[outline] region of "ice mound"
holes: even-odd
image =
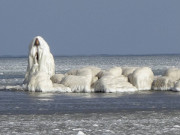
[[[25,77],[24,83],[27,87],[26,86],[27,90],[32,91],[46,91],[50,89],[52,89],[53,85],[51,80],[49,78],[55,74],[55,67],[53,55],[51,53],[49,47],[47,43],[42,37],[38,36],[32,40],[32,41],[29,46],[29,50],[28,65]]]
[[[122,75],[122,68],[120,67],[114,67],[107,70],[104,70],[100,71],[97,75],[98,78],[102,78],[104,76],[108,76],[109,75],[114,76],[118,76]]]
[[[151,90],[151,86],[154,79],[154,75],[152,71],[149,67],[140,67],[142,68],[137,68],[133,73],[129,75],[129,79],[131,83],[132,84],[139,90]]]
[[[27,86],[24,88],[29,91],[37,91],[46,92],[57,91],[61,91],[65,92],[70,91],[70,89],[65,87],[66,86],[58,85],[54,85],[50,78],[55,74],[55,65],[53,56],[50,51],[49,45],[47,43],[42,37],[38,36],[32,40],[32,41],[29,46],[29,50],[28,65],[23,86]]]
[[[180,80],[176,82],[174,88],[171,90],[176,91],[180,92]]]
[[[164,75],[165,76],[169,77],[173,82],[174,82],[180,79],[180,69],[176,68],[171,68],[167,70]]]
[[[155,78],[152,85],[152,89],[155,90],[172,90],[173,86],[174,88],[174,83],[169,77],[165,76],[159,76]]]
[[[123,68],[122,76],[123,75],[127,77],[134,72],[137,68],[135,67],[125,67],[127,68]]]
[[[165,74],[165,75],[169,77],[174,84],[174,87],[171,89],[174,91],[180,91],[180,69],[176,68],[171,68],[167,70]]]
[[[87,135],[81,131],[79,131],[77,135]]]
[[[98,72],[100,72],[101,69],[100,68],[92,67],[87,67],[83,68],[74,70],[72,70],[66,73],[65,76],[60,83],[63,84],[63,85],[71,88],[72,92],[94,92],[92,88],[91,90],[91,86],[97,79],[97,77],[96,76]]]
[[[179,91],[180,85],[179,86],[180,74],[180,69],[176,68],[171,68],[167,70],[166,71],[163,76],[158,77],[157,76],[153,82],[152,87],[153,90],[170,90]]]
[[[128,82],[128,78],[122,75],[122,69],[119,67],[115,67],[108,70],[104,71],[102,71],[97,75],[100,79],[95,82],[93,86],[94,87],[94,91],[97,92],[118,92],[131,91],[135,91],[137,90],[133,85]]]
[[[43,91],[46,92],[52,89],[53,88],[53,84],[51,80],[50,81],[50,77],[49,75],[44,73],[45,72],[39,72],[31,76],[31,78],[30,78],[28,83],[27,88],[29,91],[33,91],[34,93],[34,91],[39,92]]]
[[[50,78],[53,83],[60,83],[64,77],[66,75],[60,74],[56,74],[54,75]]]
[[[42,37],[38,36],[32,40],[32,41],[29,46],[29,50],[28,65],[25,77],[24,83],[28,83],[33,75],[39,72],[43,72],[51,77],[51,76],[55,74],[55,65],[53,56],[50,51],[49,45],[47,43]]]

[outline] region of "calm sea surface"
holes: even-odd
[[[167,91],[145,91],[129,93],[32,93],[21,91],[12,91],[2,89],[6,86],[12,86],[22,84],[26,70],[27,64],[27,58],[0,58],[0,131],[2,135],[14,134],[23,135],[46,134],[75,135],[80,131],[84,132],[87,135],[103,135],[150,134],[148,135],[157,134],[180,134],[180,93]],[[56,73],[64,73],[69,70],[74,68],[78,68],[86,66],[96,66],[105,69],[115,66],[128,67],[137,67],[146,66],[151,67],[155,75],[159,75],[163,74],[165,70],[171,67],[175,67],[180,68],[180,55],[160,55],[158,56],[87,56],[65,57],[55,57]]]

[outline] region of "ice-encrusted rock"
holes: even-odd
[[[35,74],[36,75],[31,76],[30,80],[27,85],[28,92],[29,91],[35,92],[40,92],[44,91],[42,92],[48,92],[46,91],[52,90],[53,86],[53,84],[51,80],[50,81],[50,77],[49,75],[44,73],[45,72],[39,72]]]
[[[97,81],[97,79],[96,75],[100,70],[99,68],[93,67],[86,67],[84,68],[79,69],[75,70],[72,70],[66,73],[65,76],[60,83],[66,86],[71,88],[72,92],[93,92],[93,89],[91,89],[91,85],[96,81]]]
[[[127,68],[123,68],[122,76],[123,75],[127,77],[134,72],[137,68],[135,67],[125,67]]]
[[[56,74],[54,75],[50,78],[53,83],[60,83],[64,77],[66,75],[60,74]]]
[[[180,69],[176,68],[170,68],[165,72],[164,76],[166,76],[170,78],[172,80],[170,81],[176,82],[174,81],[180,80]]]
[[[180,92],[180,80],[176,82],[174,88],[171,90],[175,91]]]
[[[134,85],[138,90],[151,90],[151,86],[154,79],[154,75],[152,71],[149,67],[143,67],[136,69],[133,73],[128,76],[129,78],[130,83]]]
[[[104,92],[109,93],[120,92],[124,92],[135,91],[138,89],[135,87],[127,81],[127,77],[121,76],[117,76],[107,75],[105,76],[104,76],[97,81],[94,85],[93,88],[94,86],[94,91],[97,92]]]
[[[42,37],[38,36],[32,40],[32,41],[29,46],[29,50],[28,63],[27,69],[25,77],[24,84],[27,83],[29,83],[30,80],[33,75],[39,72],[44,72],[44,73],[49,75],[50,77],[54,75],[55,73],[55,65],[53,56],[50,51],[49,46],[45,40]]]
[[[28,63],[27,69],[24,82],[22,88],[29,91],[36,92],[51,92],[55,91],[66,92],[71,92],[70,88],[66,87],[62,85],[54,85],[53,83],[50,78],[52,77],[54,79],[52,79],[53,81],[57,81],[60,80],[60,75],[58,75],[54,76],[55,72],[55,65],[53,56],[50,51],[49,46],[45,40],[42,37],[38,36],[34,38],[30,44],[29,48],[29,52]]]
[[[122,68],[120,67],[114,67],[107,70],[104,70],[100,71],[97,75],[98,78],[102,78],[101,77],[110,75],[113,76],[121,76],[122,74]]]
[[[174,83],[171,79],[172,78],[170,78],[166,76],[158,76],[160,77],[156,77],[153,82],[152,85],[152,89],[155,90],[172,90],[174,86],[175,81]]]

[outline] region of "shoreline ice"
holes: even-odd
[[[30,44],[29,49],[28,65],[23,85],[11,85],[1,86],[0,89],[4,89],[22,90],[36,92],[85,92],[89,93],[96,92],[112,93],[121,92],[132,92],[140,90],[167,90],[180,91],[180,69],[176,68],[167,68],[166,72],[159,76],[154,75],[153,70],[149,67],[127,67],[113,66],[107,69],[102,69],[98,67],[94,66],[84,66],[82,65],[75,69],[70,70],[62,74],[62,73],[55,74],[55,64],[53,56],[50,51],[49,45],[47,43],[42,37],[38,36],[32,40]]]

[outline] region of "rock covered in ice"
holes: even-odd
[[[28,90],[33,92],[37,91],[35,92],[43,92],[41,91],[45,92],[49,91],[53,89],[53,84],[51,80],[50,81],[50,77],[49,75],[44,73],[45,72],[39,72],[37,73],[32,76],[31,77],[27,85]]]
[[[53,76],[55,73],[55,67],[53,55],[51,53],[49,47],[47,43],[42,37],[38,36],[32,40],[32,41],[29,46],[29,50],[28,65],[25,77],[24,83],[27,87],[27,90],[32,91],[48,91],[52,89],[53,89],[53,84],[49,77]]]
[[[122,68],[120,67],[114,67],[112,68],[108,69],[110,70],[103,70],[97,74],[97,77],[100,78],[104,76],[110,75],[113,76],[118,76],[122,75]]]
[[[174,88],[171,90],[176,91],[180,92],[180,80],[176,82]]]
[[[60,83],[64,77],[66,75],[60,74],[56,74],[54,75],[50,78],[53,83]]]
[[[73,91],[68,87],[64,86],[63,84],[53,83],[53,88],[48,92],[60,92],[67,93],[68,91],[68,93]]]
[[[172,79],[166,76],[159,76],[155,78],[152,84],[152,89],[155,90],[172,90],[174,86],[174,84],[175,82],[171,80]]]
[[[90,76],[81,76],[69,75],[67,76],[66,76],[62,79],[61,84],[62,84],[70,88],[71,88],[72,92],[91,92],[91,83],[92,77]]]
[[[128,78],[122,75],[122,69],[119,67],[114,67],[110,69],[105,71],[102,71],[97,74],[98,78],[100,78],[100,79],[96,81],[93,85],[94,91],[97,92],[120,92],[129,91],[133,91],[137,90],[133,85],[128,82]]]
[[[50,77],[55,74],[55,65],[53,56],[50,51],[49,47],[47,43],[42,37],[38,36],[32,40],[32,41],[29,46],[29,50],[28,65],[25,77],[24,83],[28,83],[33,75],[39,72],[44,72],[44,73],[49,75]]]
[[[167,70],[164,75],[165,76],[169,77],[171,80],[171,81],[176,82],[174,81],[180,80],[180,69],[176,68],[171,68]]]
[[[136,69],[133,73],[129,75],[129,79],[131,83],[132,84],[139,90],[151,90],[151,86],[154,79],[154,75],[152,71],[149,67],[143,67]]]
[[[167,69],[164,75],[164,76],[157,77],[154,81],[152,85],[152,89],[155,90],[170,90],[179,91],[179,88],[180,84],[179,86],[180,74],[180,69],[176,68],[170,68],[168,69]]]
[[[120,67],[112,67],[114,68],[109,68],[111,69],[107,70],[107,73],[112,75],[113,76],[118,76],[122,75],[122,68]]]
[[[31,77],[30,81],[27,85],[27,90],[33,92],[72,92],[70,88],[65,86],[61,84],[53,83],[51,80],[49,75],[44,73],[45,72],[39,72],[37,73],[32,76]]]
[[[125,67],[127,68],[123,68],[122,76],[123,75],[127,77],[134,72],[137,68],[135,67]]]
[[[111,92],[109,93],[118,92],[122,92],[135,91],[138,89],[135,87],[127,81],[127,77],[121,76],[117,76],[107,75],[105,76],[104,76],[101,78],[93,85],[95,93],[96,92],[104,92],[108,93]]]
[[[60,83],[66,86],[71,88],[72,92],[93,92],[93,90],[91,88],[92,83],[93,83],[97,80],[96,75],[100,70],[99,68],[93,67],[87,67],[79,69],[75,70],[72,70],[66,73],[65,76]]]
[[[87,70],[91,70],[92,76],[94,77],[102,70],[100,68],[92,66],[87,66],[89,67],[85,67],[78,69],[73,69],[69,71],[66,73],[64,74],[67,75],[88,75],[84,72]]]

